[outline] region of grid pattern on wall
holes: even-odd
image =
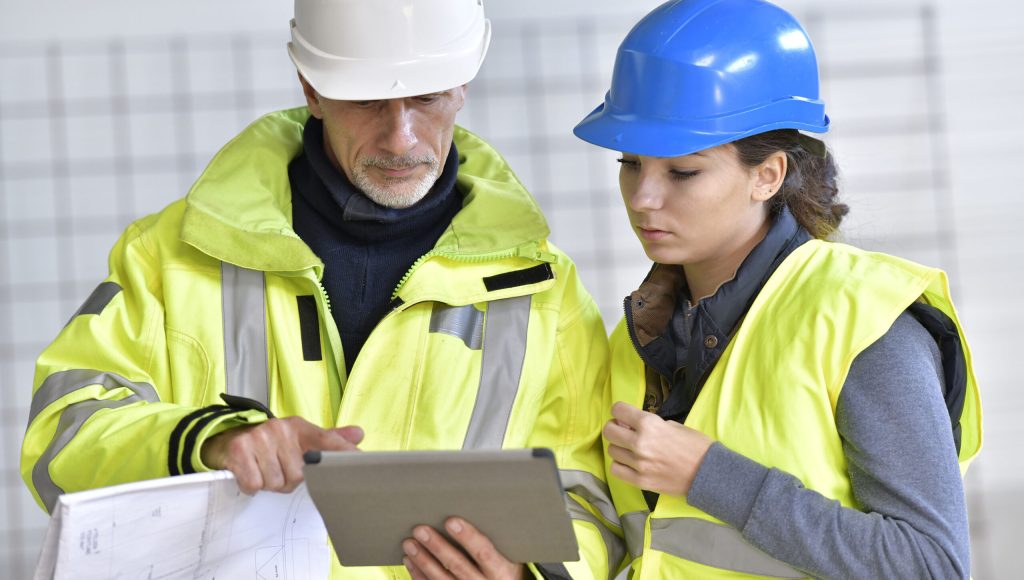
[[[0,383],[7,394],[0,403],[2,455],[0,484],[4,526],[0,533],[0,577],[28,578],[37,556],[46,519],[21,482],[18,456],[29,408],[34,359],[106,274],[106,254],[122,230],[135,218],[157,210],[182,195],[217,149],[260,113],[302,103],[293,71],[280,55],[282,42],[277,35],[244,34],[221,38],[184,37],[96,42],[0,45],[0,289]]]
[[[6,516],[0,534],[0,576],[22,578],[30,575],[46,521],[21,482],[17,461],[31,395],[33,360],[106,273],[106,252],[129,221],[180,198],[218,147],[260,114],[303,102],[279,34],[239,34],[220,37],[173,37],[144,40],[113,39],[103,42],[0,45],[0,384],[7,395],[0,400],[0,504]],[[649,266],[620,209],[614,155],[583,144],[571,135],[571,127],[604,97],[615,49],[631,20],[585,18],[568,22],[529,20],[495,23],[495,40],[481,75],[473,83],[460,122],[485,137],[501,151],[544,208],[558,244],[573,257],[610,326],[620,317],[621,299],[643,276]],[[829,141],[841,153],[847,197],[854,209],[846,235],[851,240],[956,272],[956,240],[948,217],[948,177],[944,174],[945,126],[936,77],[942,72],[934,45],[934,15],[927,9],[856,14],[825,12],[804,14],[822,61],[825,96],[837,121]],[[891,100],[883,109],[873,103],[882,86]]]

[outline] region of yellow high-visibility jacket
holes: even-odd
[[[813,239],[798,247],[784,260],[762,288],[708,377],[684,423],[752,460],[797,476],[804,486],[836,500],[844,507],[860,509],[853,493],[835,415],[837,402],[854,358],[888,331],[898,316],[917,300],[941,310],[956,326],[966,363],[966,387],[961,421],[959,460],[962,473],[979,451],[982,439],[980,402],[969,351],[949,294],[945,273],[891,256]],[[747,543],[739,531],[687,503],[685,497],[661,495],[652,513],[640,489],[610,474],[611,458],[607,458],[610,486],[633,564],[623,573],[635,579],[686,578],[731,579],[759,577],[802,578],[806,575]],[[612,398],[642,408],[649,376],[623,320],[612,334]]]
[[[29,423],[22,451],[22,477],[40,504],[49,509],[61,493],[208,469],[199,461],[202,442],[229,428],[268,420],[257,404],[224,406],[222,392],[262,403],[276,416],[300,416],[322,427],[358,425],[365,429],[364,450],[386,450],[547,447],[554,451],[580,546],[581,561],[564,565],[577,578],[605,578],[623,554],[604,476],[600,432],[609,401],[607,390],[608,346],[598,309],[581,284],[571,260],[545,240],[549,232],[539,208],[497,152],[470,132],[456,127],[455,140],[460,156],[457,184],[465,204],[433,248],[412,266],[395,290],[391,309],[367,339],[353,368],[346,369],[332,309],[345,308],[342,296],[329,303],[320,281],[324,265],[291,228],[291,194],[286,166],[301,151],[306,108],[267,114],[221,149],[184,199],[131,225],[111,250],[108,276],[38,359]],[[407,577],[404,568],[341,569],[335,558],[332,577]]]

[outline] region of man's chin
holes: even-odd
[[[438,176],[430,174],[426,175],[417,175],[399,178],[383,177],[374,175],[373,177],[365,174],[355,176],[355,186],[369,198],[379,205],[395,209],[402,209],[410,207],[424,198],[432,188]]]
[[[423,199],[430,190],[430,187],[418,187],[414,184],[407,185],[403,187],[396,187],[393,185],[387,185],[376,184],[372,187],[363,188],[363,194],[379,205],[390,208],[397,209],[404,209],[410,207]]]

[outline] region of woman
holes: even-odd
[[[612,336],[612,419],[606,424],[609,482],[630,552],[633,578],[827,577],[832,578],[948,578],[969,576],[968,528],[961,475],[981,444],[980,407],[970,359],[942,271],[828,241],[848,209],[837,201],[836,168],[823,143],[802,132],[824,133],[830,124],[819,96],[817,62],[806,32],[788,12],[760,0],[676,0],[660,6],[635,26],[620,47],[607,100],[574,129],[580,139],[621,153],[620,186],[630,221],[654,267],[641,286],[625,300],[625,317]]]

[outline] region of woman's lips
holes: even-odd
[[[637,230],[641,238],[648,241],[659,241],[671,235],[671,233],[667,231],[655,229],[650,229],[637,226]]]

